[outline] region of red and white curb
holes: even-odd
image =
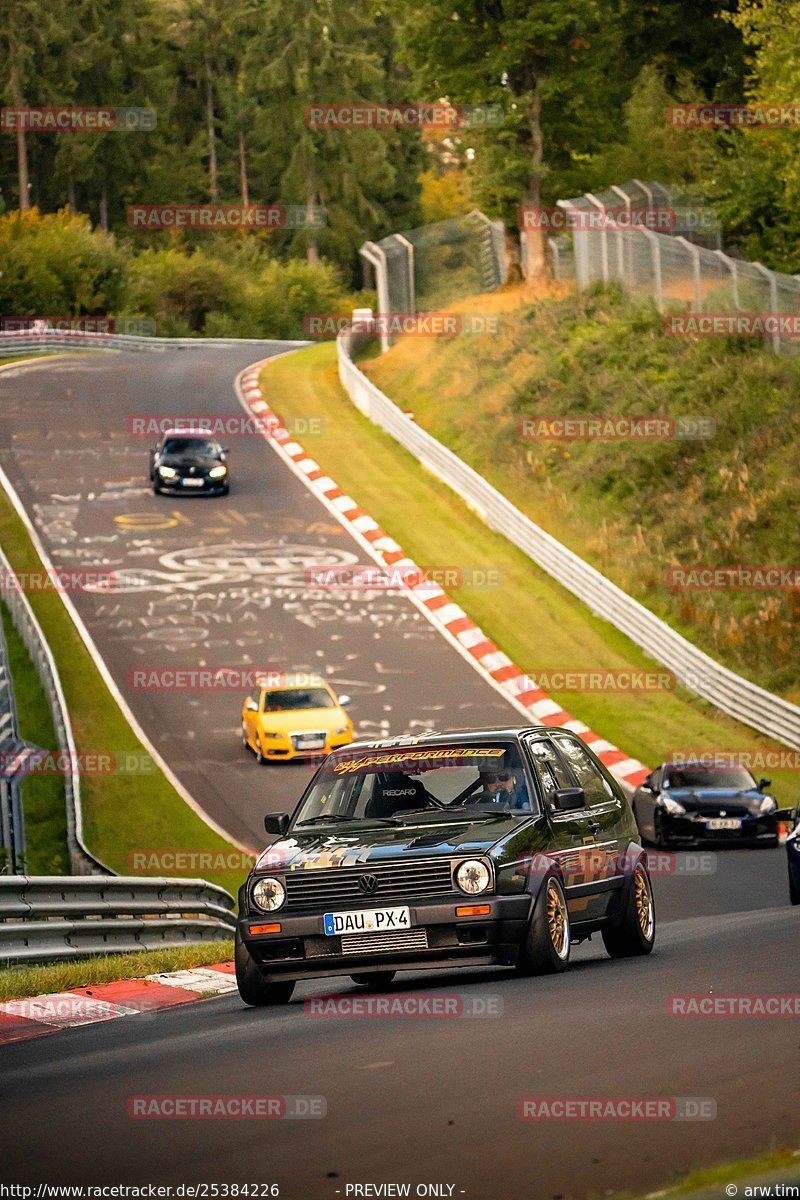
[[[160,1009],[213,996],[236,991],[233,962],[226,962],[207,967],[166,973],[73,989],[63,992],[0,1002],[0,1044],[34,1037],[68,1028],[133,1016],[142,1017]]]
[[[421,580],[422,572],[395,541],[336,484],[293,438],[263,397],[259,383],[260,370],[272,360],[266,359],[245,368],[236,381],[238,396],[244,408],[259,419],[263,436],[294,472],[356,538],[380,565],[391,569],[393,577],[403,580],[412,598],[432,623],[476,669],[524,715],[535,724],[564,727],[576,732],[626,788],[633,789],[646,778],[649,769],[573,717],[523,673],[438,584]]]

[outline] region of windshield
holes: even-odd
[[[746,768],[736,767],[693,766],[691,767],[678,766],[669,768],[665,775],[664,788],[712,788],[731,789],[743,791],[755,789],[756,785],[753,777]]]
[[[329,692],[324,688],[297,688],[269,692],[264,695],[264,712],[275,712],[308,709],[333,708],[335,703]]]
[[[506,811],[524,814],[533,810],[517,746],[494,742],[486,745],[462,747],[442,746],[408,747],[386,750],[364,750],[350,757],[342,757],[324,767],[301,805],[296,822],[400,818],[405,814],[428,810],[448,809],[452,814]]]
[[[215,456],[221,454],[221,447],[215,443],[203,438],[179,437],[169,437],[164,440],[163,453],[168,454],[181,454],[188,453],[211,456]]]

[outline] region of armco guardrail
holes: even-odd
[[[358,410],[387,432],[468,503],[490,527],[505,536],[551,576],[627,636],[655,660],[667,667],[684,686],[735,719],[793,748],[800,749],[800,709],[729,670],[681,636],[657,616],[529,519],[495,488],[445,446],[411,420],[360,371],[351,358],[353,336],[344,331],[337,340],[339,379]]]
[[[305,346],[307,342],[265,338],[261,339],[165,338],[135,335],[95,333],[76,330],[59,332],[23,333],[0,331],[0,359],[14,355],[38,352],[59,352],[67,350],[98,350],[102,351],[137,350],[161,351],[202,347],[226,348],[251,345],[257,347],[279,340],[287,347]]]
[[[77,766],[78,759],[69,714],[56,664],[44,634],[18,579],[5,554],[0,547],[0,571],[3,577],[2,598],[8,608],[13,623],[28,651],[48,702],[58,744],[57,749],[66,752],[70,766],[64,777],[66,798],[67,839],[72,869],[76,874],[92,874],[98,871],[111,873],[111,869],[91,854],[83,841],[80,778]]]
[[[80,877],[22,876],[0,876],[0,962],[52,961],[98,954],[154,949],[229,938],[235,926],[235,901],[224,889],[199,879],[176,879],[109,876]]]
[[[25,830],[19,777],[13,773],[0,770],[0,851],[2,855],[0,871],[13,872],[24,869],[25,857]],[[4,764],[8,757],[12,759],[26,747],[19,734],[16,706],[7,646],[3,628],[0,623],[0,751]]]

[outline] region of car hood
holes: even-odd
[[[744,791],[727,788],[671,788],[661,796],[679,801],[689,811],[702,808],[717,807],[721,808],[730,807],[746,808],[753,812],[758,812],[766,795],[754,789]]]
[[[222,460],[210,455],[171,454],[158,456],[159,465],[187,468],[196,467],[206,470],[217,465],[221,465]]]
[[[383,825],[366,821],[350,823],[335,829],[322,825],[306,830],[295,830],[263,852],[256,864],[255,870],[291,871],[354,866],[400,859],[447,857],[487,853],[519,828],[520,819],[488,814],[483,818],[455,817],[427,812],[400,825]]]
[[[342,727],[346,719],[343,710],[338,708],[302,709],[279,712],[258,713],[258,720],[263,730],[284,733],[302,731],[322,730],[329,731]]]

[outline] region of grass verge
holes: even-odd
[[[318,418],[322,433],[302,439],[309,454],[420,564],[474,566],[500,573],[501,587],[448,589],[460,605],[523,670],[551,669],[654,670],[654,663],[608,623],[601,620],[499,535],[494,533],[447,487],[421,468],[415,459],[357,411],[338,382],[335,347],[329,342],[279,358],[262,369],[261,384],[266,400],[284,420]],[[680,689],[637,692],[553,692],[557,700],[596,731],[642,761],[655,766],[670,750],[708,748],[773,751],[779,748]],[[779,804],[798,803],[796,771],[770,771]]]
[[[788,1181],[783,1177],[788,1170],[793,1181],[800,1177],[800,1150],[776,1149],[754,1158],[739,1160],[696,1170],[683,1178],[679,1183],[649,1194],[644,1200],[652,1200],[655,1196],[660,1200],[670,1200],[703,1193],[708,1189],[714,1189],[729,1183],[740,1183],[757,1182],[766,1186],[772,1179],[776,1183]],[[774,1195],[781,1194],[773,1190]]]
[[[67,836],[65,787],[62,776],[31,775],[22,783],[22,796],[26,842],[25,871],[31,874],[70,874],[70,864]],[[13,624],[6,605],[0,602],[0,614],[8,650],[8,658],[18,716],[20,736],[37,746],[47,748],[55,746],[55,731],[46,698],[27,650]]]
[[[221,963],[233,959],[234,945],[232,939],[151,951],[112,955],[104,955],[67,962],[0,969],[0,1001],[55,993],[79,987],[86,987],[131,978],[142,978],[148,975]]]
[[[384,355],[365,363],[365,371],[387,395],[512,500],[524,513],[725,665],[794,702],[800,702],[800,593],[795,586],[679,588],[666,572],[701,567],[797,566],[797,479],[800,468],[800,358],[770,354],[759,339],[669,336],[654,304],[629,301],[614,287],[531,299],[518,289],[466,299],[453,307],[475,312],[497,311],[501,325],[496,335],[450,338],[405,337]],[[543,427],[555,418],[578,420],[601,416],[605,420],[658,419],[662,425],[647,438],[585,436],[562,441],[547,435]]]
[[[189,876],[201,875],[235,894],[246,873],[247,864],[239,865],[243,856],[193,812],[146,753],[115,702],[56,590],[33,591],[28,598],[47,638],[59,670],[79,754],[134,752],[152,769],[145,773],[84,774],[80,777],[85,841],[90,850],[119,874],[179,874],[153,866],[150,870],[136,870],[133,855],[145,851],[212,854],[212,868],[207,871],[189,870],[182,873]],[[0,542],[17,573],[43,573],[42,564],[23,524],[5,494],[0,489]]]

